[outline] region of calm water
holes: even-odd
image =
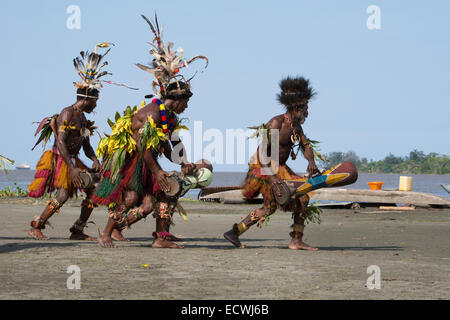
[[[410,175],[413,181],[412,191],[423,192],[429,193],[449,198],[450,196],[439,184],[450,184],[450,175]],[[33,170],[10,170],[6,176],[4,172],[0,172],[0,189],[2,189],[9,186],[15,188],[15,184],[23,189],[27,189],[28,184],[32,181],[35,171]],[[367,181],[384,181],[383,188],[398,188],[400,174],[364,174],[359,174],[357,182],[351,185],[344,187],[346,188],[357,189],[368,189]],[[244,181],[246,173],[242,172],[218,172],[214,174],[214,178],[211,186],[224,186],[239,185]],[[197,196],[198,190],[191,190],[187,195],[193,198]]]

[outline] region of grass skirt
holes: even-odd
[[[93,202],[102,205],[113,205],[122,202],[123,198],[123,191],[128,190],[136,191],[140,198],[145,193],[153,194],[154,182],[151,173],[146,167],[143,157],[136,152],[131,156],[127,154],[124,163],[117,176],[113,181],[111,178],[111,168],[107,169],[103,171],[101,180],[92,197]]]
[[[72,184],[71,174],[69,168],[60,155],[57,148],[53,146],[52,150],[45,151],[36,165],[36,171],[33,182],[28,187],[29,192],[27,196],[37,198],[41,197],[45,194],[52,194],[57,189],[62,188],[69,191],[69,196],[72,197],[78,191]],[[78,157],[75,157],[75,167],[82,169],[87,169],[87,168]]]
[[[247,199],[252,199],[256,197],[261,193],[263,197],[264,201],[264,207],[269,210],[273,212],[277,209],[277,203],[273,194],[268,175],[264,175],[261,171],[262,169],[260,163],[250,164],[249,168],[244,184],[242,194]],[[279,179],[285,180],[289,180],[300,179],[301,177],[296,175],[287,165],[280,165],[278,171],[276,175]],[[288,208],[283,208],[281,209],[285,210]]]

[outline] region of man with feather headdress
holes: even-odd
[[[278,206],[273,193],[281,194],[281,180],[291,180],[299,178],[286,164],[290,154],[294,161],[296,157],[294,150],[295,145],[301,150],[308,163],[307,172],[310,177],[316,173],[320,173],[315,162],[315,154],[310,141],[303,132],[302,125],[308,115],[308,102],[315,94],[314,90],[310,87],[309,80],[299,77],[292,78],[288,77],[280,81],[281,92],[278,96],[278,100],[285,108],[286,112],[273,118],[259,128],[263,133],[268,135],[267,146],[259,145],[257,152],[251,158],[247,175],[243,189],[243,196],[248,199],[254,198],[262,193],[265,206],[253,211],[239,223],[233,225],[232,229],[223,234],[225,238],[237,247],[243,247],[238,237],[255,224],[261,226],[263,222],[268,220],[269,216],[275,212]],[[307,209],[309,198],[306,194],[301,197],[291,201],[280,209],[292,211],[294,222],[289,249],[317,250],[302,241],[304,227],[308,214]],[[278,153],[275,157],[271,155],[272,150],[276,150],[271,144],[270,134],[275,129],[279,135]]]
[[[169,227],[172,222],[172,216],[175,209],[181,210],[175,201],[170,201],[164,197],[164,191],[171,189],[167,179],[169,173],[165,172],[158,163],[157,158],[163,155],[171,161],[181,165],[183,173],[190,174],[198,167],[186,160],[183,143],[173,135],[179,129],[185,129],[178,116],[186,109],[191,95],[190,85],[178,71],[196,59],[208,59],[201,55],[188,60],[184,59],[182,48],[172,51],[173,42],[164,45],[156,14],[154,24],[143,15],[144,20],[149,24],[154,36],[150,53],[154,58],[151,67],[137,64],[138,67],[153,74],[156,79],[151,87],[159,98],[153,98],[149,104],[143,103],[140,109],[136,106],[125,110],[122,116],[116,114],[116,122],[109,121],[112,131],[111,135],[104,138],[100,141],[97,152],[103,161],[102,179],[97,188],[92,200],[98,204],[107,205],[109,209],[109,219],[105,229],[98,239],[100,245],[104,247],[115,247],[112,239],[124,241],[121,230],[144,218],[152,212],[156,220],[156,232],[152,233],[155,238],[151,247],[184,248],[172,241],[181,240],[169,233]]]
[[[50,217],[61,208],[68,199],[82,189],[83,181],[79,173],[88,170],[87,166],[81,162],[78,156],[82,147],[85,154],[92,162],[92,170],[99,171],[101,166],[91,145],[89,137],[93,134],[95,129],[94,122],[86,119],[84,113],[90,114],[95,108],[99,95],[99,91],[102,86],[100,78],[109,73],[105,71],[100,72],[102,68],[108,64],[105,60],[100,66],[102,60],[109,50],[104,55],[97,53],[98,48],[106,48],[111,44],[104,42],[96,45],[93,53],[81,51],[80,56],[74,59],[74,66],[82,80],[73,84],[76,88],[77,101],[72,105],[63,109],[60,113],[42,120],[35,134],[41,133],[33,149],[41,142],[44,142],[44,147],[53,134],[55,140],[52,149],[44,152],[36,166],[35,180],[29,186],[29,197],[39,198],[46,194],[50,195],[56,190],[56,197],[49,200],[44,211],[31,222],[31,228],[27,233],[37,240],[45,240],[49,239],[42,232]],[[90,200],[93,188],[84,189],[86,197],[82,202],[80,216],[70,229],[71,233],[70,240],[95,240],[82,232],[94,207],[94,203]]]

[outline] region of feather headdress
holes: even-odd
[[[288,77],[281,80],[279,84],[281,91],[277,96],[279,102],[289,108],[294,106],[306,98],[308,100],[316,94],[314,90],[310,85],[309,80],[302,77],[296,77],[294,78]]]
[[[101,69],[109,64],[106,60],[100,65],[103,59],[110,51],[110,46],[114,46],[114,44],[109,42],[100,42],[94,48],[94,52],[89,53],[89,51],[81,51],[80,56],[73,59],[73,62],[78,74],[81,78],[81,82],[74,82],[74,86],[80,89],[86,89],[86,95],[80,93],[79,95],[89,97],[88,92],[94,92],[102,88],[102,82],[114,85],[121,86],[134,90],[138,90],[139,89],[130,87],[124,84],[112,82],[113,81],[100,80],[100,78],[111,73],[105,71],[101,71]],[[109,48],[104,54],[98,54],[98,48]]]
[[[208,65],[208,59],[206,56],[198,55],[188,60],[184,58],[184,50],[180,47],[175,50],[171,50],[174,44],[170,42],[165,46],[162,37],[162,29],[159,25],[157,16],[155,12],[155,22],[153,23],[145,16],[141,15],[143,19],[147,22],[154,36],[153,42],[149,43],[152,47],[150,53],[153,57],[152,66],[147,66],[140,64],[135,64],[141,69],[153,74],[157,80],[152,83],[153,90],[157,96],[163,98],[190,97],[191,95],[189,82],[193,77],[186,81],[184,77],[179,72],[181,68],[186,67],[195,60],[202,59],[206,61],[205,70]]]
[[[95,89],[99,90],[102,86],[100,78],[110,73],[100,70],[109,63],[105,61],[100,65],[104,57],[108,54],[110,50],[109,46],[114,44],[106,42],[98,43],[94,48],[94,52],[85,51],[81,51],[79,56],[73,59],[74,66],[78,74],[81,78],[81,82],[74,82],[74,86],[78,88]],[[103,55],[98,53],[98,48],[109,48]]]

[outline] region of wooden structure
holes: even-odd
[[[363,203],[396,203],[409,204],[419,206],[427,206],[431,205],[438,206],[450,206],[450,199],[427,193],[408,191],[374,190],[356,189],[332,188],[324,188],[310,192],[311,200],[336,201]],[[241,189],[234,189],[236,190],[231,190],[200,195],[198,199],[206,201],[218,201],[222,203],[246,203],[246,199],[243,198]],[[262,199],[261,194],[257,197]]]

